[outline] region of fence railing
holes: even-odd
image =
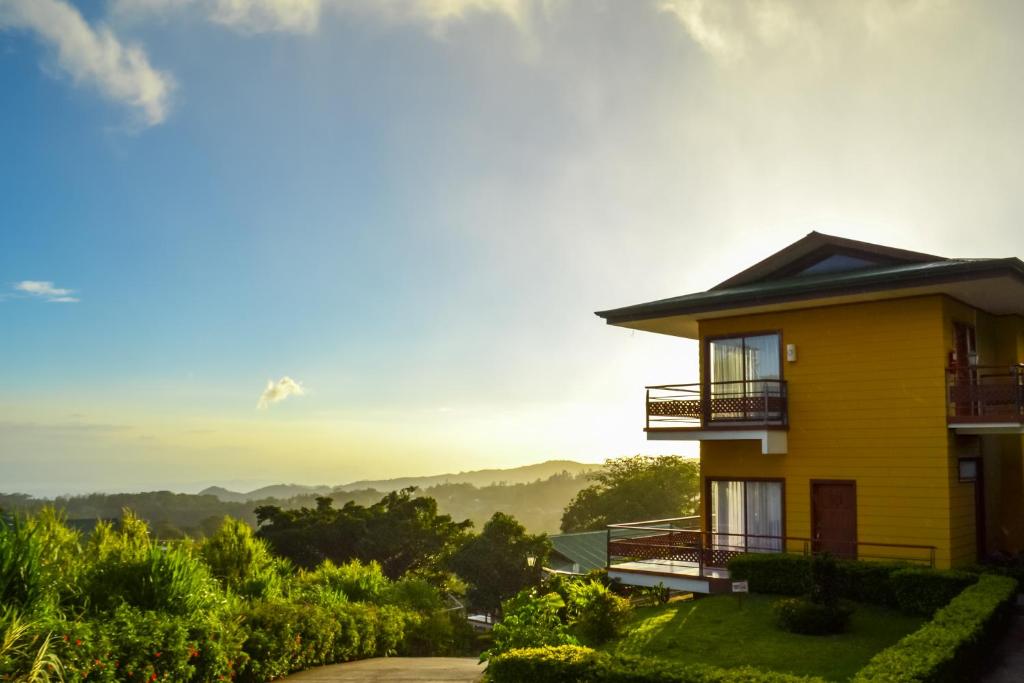
[[[646,387],[646,429],[671,428],[693,428],[710,426],[765,425],[776,427],[785,427],[788,419],[787,400],[787,386],[785,380],[751,380],[747,381],[713,382],[704,385],[698,384],[658,385]]]
[[[838,541],[789,536],[702,531],[700,517],[677,518],[608,525],[607,531],[607,553],[609,566],[623,562],[650,563],[652,572],[667,561],[694,564],[698,576],[704,576],[704,568],[725,569],[732,558],[743,554],[782,552],[810,555],[826,551],[839,557],[896,560],[935,567],[936,547],[928,545],[900,544],[863,541]]]
[[[1001,421],[1018,422],[1024,421],[1024,363],[1008,366],[973,366],[951,367],[946,370],[948,393],[948,416],[950,421],[981,422]]]

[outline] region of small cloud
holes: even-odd
[[[42,281],[26,280],[18,282],[13,285],[14,290],[35,297],[44,299],[49,302],[62,303],[76,303],[81,300],[73,295],[76,291],[69,289],[56,287],[52,281]]]
[[[301,396],[305,393],[300,383],[287,376],[284,376],[275,383],[273,380],[268,380],[267,386],[265,390],[261,395],[257,405],[257,409],[267,409],[270,405],[284,400],[290,396]]]

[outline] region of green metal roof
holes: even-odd
[[[569,572],[573,571],[573,564],[579,564],[579,573],[586,573],[595,569],[604,569],[607,565],[607,533],[604,529],[599,531],[571,533],[549,536],[554,551],[548,563],[551,569]]]
[[[1012,276],[1024,282],[1024,262],[1013,257],[996,259],[947,259],[938,261],[884,266],[843,272],[793,276],[782,279],[761,281],[746,285],[712,290],[597,312],[598,316],[612,324],[677,315],[682,315],[850,294],[854,294],[975,279],[985,277]]]

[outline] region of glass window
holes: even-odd
[[[745,481],[711,481],[711,529],[714,546],[719,549],[746,552],[774,552],[782,550],[782,482]]]
[[[711,340],[709,344],[709,387],[712,400],[711,418],[715,420],[762,420],[768,417],[778,417],[779,406],[772,407],[768,398],[781,396],[780,347],[780,338],[778,334],[764,334]]]

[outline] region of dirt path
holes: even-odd
[[[475,683],[481,679],[484,666],[478,663],[475,658],[440,658],[391,657],[370,659],[322,667],[301,672],[282,680],[291,683],[365,683],[378,682],[459,683]]]

